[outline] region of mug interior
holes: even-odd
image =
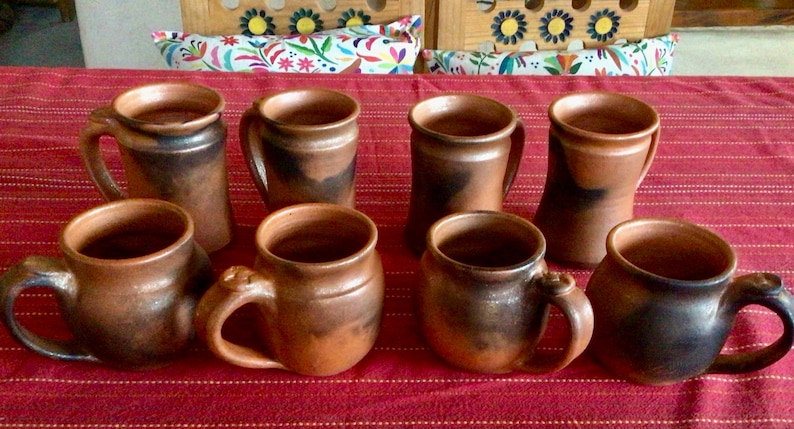
[[[337,205],[320,203],[292,205],[274,213],[261,224],[257,232],[257,244],[262,252],[290,262],[316,264],[339,262],[353,257],[369,248],[374,247],[378,232],[373,222],[360,212]]]
[[[224,99],[215,91],[206,87],[186,82],[160,82],[133,88],[117,96],[113,101],[113,109],[132,126],[147,128],[151,130],[161,127],[188,126],[197,122],[201,125],[215,120],[224,106]]]
[[[65,228],[62,235],[62,244],[64,249],[86,258],[105,260],[125,260],[149,257],[164,251],[188,239],[192,232],[192,223],[185,212],[172,204],[163,201],[126,199],[103,205],[83,213],[71,221]]]
[[[457,213],[446,217],[434,224],[429,231],[429,248],[434,250],[444,257],[458,264],[487,269],[503,269],[527,264],[542,259],[545,247],[545,241],[539,230],[530,223],[513,215],[497,212],[483,212]]]
[[[616,252],[620,259],[639,270],[652,275],[672,280],[686,282],[699,282],[719,280],[731,275],[735,268],[736,258],[730,246],[721,238],[712,232],[698,226],[681,221],[658,219],[637,219],[617,226],[610,234],[607,241],[608,250]]]
[[[485,136],[505,132],[515,120],[515,113],[506,106],[494,100],[474,95],[463,94],[439,96],[424,100],[416,104],[411,110],[409,118],[415,128],[435,134],[462,137],[474,137]]]
[[[296,126],[318,126],[334,124],[356,118],[359,112],[358,103],[350,97],[340,92],[321,88],[300,88],[280,92],[263,100],[260,105],[260,113],[266,119],[281,124]]]
[[[616,93],[596,91],[570,94],[562,96],[553,102],[549,108],[549,116],[554,124],[587,133],[614,135],[631,135],[641,133],[650,132],[657,128],[659,120],[657,112],[649,105],[635,98]]]

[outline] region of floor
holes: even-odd
[[[672,74],[679,75],[741,75],[794,76],[794,26],[776,27],[731,27],[700,29],[676,29],[681,35],[681,41],[676,51]],[[0,65],[32,65],[54,67],[85,67],[77,22],[61,23],[57,8],[42,6],[16,6],[17,18],[11,30],[0,35]]]

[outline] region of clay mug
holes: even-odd
[[[169,81],[149,84],[130,89],[116,96],[110,105],[96,109],[90,114],[90,121],[80,134],[80,152],[89,175],[105,199],[109,201],[130,197],[163,199],[180,205],[193,217],[196,227],[196,241],[210,253],[221,248],[232,240],[233,221],[228,192],[225,149],[226,125],[221,118],[225,100],[215,91],[200,85],[177,81]],[[112,136],[118,145],[127,186],[126,194],[110,173],[101,150],[100,138],[107,135]]]
[[[592,268],[599,263],[606,253],[604,246],[606,236],[611,228],[621,222],[632,218],[635,192],[652,164],[659,138],[659,116],[652,107],[640,100],[613,92],[593,91],[564,95],[553,102],[547,111],[550,121],[547,176],[542,196],[533,223],[538,226],[548,240],[548,258],[556,262]]]
[[[569,274],[550,272],[544,260],[545,240],[539,230],[527,220],[508,213],[492,211],[474,211],[453,214],[439,220],[428,231],[427,246],[420,263],[417,299],[421,330],[432,349],[448,363],[466,370],[485,373],[504,373],[516,370],[539,374],[552,372],[563,368],[584,351],[589,342],[593,327],[593,313],[585,294],[575,286],[575,280]],[[568,322],[570,335],[559,353],[541,353],[537,346],[544,336],[551,306],[557,307]]]
[[[730,245],[715,233],[696,225],[673,219],[640,218],[619,224],[608,235],[606,241],[607,255],[593,272],[586,290],[595,314],[595,327],[590,349],[598,361],[613,373],[636,383],[656,385],[672,384],[705,373],[745,373],[763,368],[782,358],[791,348],[794,341],[794,300],[775,274],[755,273],[734,277],[738,261]],[[720,354],[739,310],[749,305],[760,305],[773,311],[782,321],[783,333],[777,341],[759,350],[732,354]]]
[[[253,269],[236,265],[226,270],[200,301],[195,320],[198,333],[215,355],[228,362],[242,367],[283,369],[306,375],[325,376],[343,372],[358,363],[371,349],[379,332],[384,294],[384,276],[380,256],[376,250],[377,232],[375,224],[365,215],[353,209],[328,203],[305,203],[287,207],[272,213],[259,226],[256,232],[257,255]],[[257,345],[240,344],[226,339],[223,334],[228,317],[247,304],[253,304],[257,310],[257,330],[262,341]]]
[[[460,94],[438,96],[421,101],[412,107],[409,113],[409,121],[412,128],[411,141],[412,185],[405,233],[409,247],[419,255],[425,248],[425,237],[430,226],[442,217],[456,212],[478,210],[501,210],[503,201],[513,183],[522,155],[525,137],[525,127],[512,109],[497,101],[476,95]]]
[[[56,359],[97,362],[123,370],[143,370],[167,365],[182,355],[194,336],[192,321],[196,304],[200,296],[212,282],[210,262],[204,250],[194,242],[194,223],[188,214],[175,204],[153,199],[126,199],[101,205],[79,214],[67,223],[60,234],[59,243],[63,258],[31,256],[11,268],[0,279],[0,299],[3,311],[3,322],[15,339],[34,352]],[[60,312],[74,338],[65,341],[43,337],[23,327],[14,312],[15,301],[27,288],[42,287],[53,290]]]
[[[243,153],[253,180],[268,209],[274,211],[292,204],[319,202],[338,204],[353,208],[355,204],[355,174],[359,131],[357,121],[360,109],[357,101],[338,91],[320,88],[296,88],[270,94],[255,101],[253,106],[243,114],[240,126],[240,141]]]

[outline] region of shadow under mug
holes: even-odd
[[[593,319],[591,307],[583,291],[576,287],[573,277],[568,274],[549,272],[544,260],[545,239],[538,229],[528,221],[515,215],[493,211],[475,211],[452,214],[434,223],[427,234],[427,249],[421,258],[419,287],[416,293],[421,330],[433,350],[451,365],[467,370],[486,373],[503,373],[515,370],[539,374],[561,370],[586,349],[592,333]],[[546,331],[551,306],[558,308],[568,323],[570,335],[559,353],[542,353],[537,348]]]
[[[61,232],[59,242],[63,258],[31,256],[14,266],[0,278],[0,301],[3,311],[3,321],[15,339],[34,352],[56,359],[95,362],[126,370],[139,370],[155,368],[169,364],[183,353],[194,336],[192,321],[197,300],[212,281],[210,261],[203,249],[194,242],[194,224],[189,215],[175,204],[153,199],[125,199],[95,207],[78,215],[68,222]],[[70,341],[42,337],[21,325],[14,311],[14,303],[23,292],[32,287],[43,287],[54,291],[60,313],[73,337]]]
[[[590,349],[597,360],[611,372],[639,384],[663,385],[678,382],[705,373],[743,373],[758,370],[772,364],[787,354],[794,343],[794,299],[782,284],[778,276],[767,273],[754,273],[733,278],[738,263],[731,246],[715,233],[696,225],[676,219],[642,218],[621,223],[611,230],[606,240],[607,255],[596,268],[589,281],[586,291],[592,305],[596,323]],[[783,333],[775,342],[755,351],[729,354],[721,353],[740,309],[749,305],[760,305],[773,311],[782,321]]]
[[[375,248],[378,234],[374,222],[362,213],[350,208],[326,203],[305,203],[286,207],[271,214],[261,223],[256,232],[257,257],[253,269],[237,265],[227,269],[201,300],[197,309],[195,322],[198,333],[215,355],[232,364],[245,367],[283,369],[306,375],[325,376],[345,371],[360,361],[371,349],[379,332],[384,294],[384,275],[380,257]],[[256,308],[255,325],[261,340],[254,346],[228,340],[223,333],[231,334],[232,322],[225,328],[229,316],[251,303]]]

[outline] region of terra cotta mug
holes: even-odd
[[[240,143],[252,178],[261,196],[269,210],[274,211],[292,204],[322,202],[355,207],[355,176],[358,141],[358,128],[357,119],[360,109],[357,101],[340,92],[322,88],[296,88],[273,93],[259,99],[243,115],[240,126]]]
[[[115,97],[110,106],[95,109],[91,114],[90,122],[80,134],[80,152],[89,175],[105,199],[110,201],[128,197],[161,199],[178,204],[192,216],[196,226],[196,241],[211,253],[231,242],[234,225],[228,191],[225,145],[226,141],[226,123],[220,118],[225,103],[220,94],[210,88],[186,82],[168,81],[149,84],[129,89]],[[110,174],[100,147],[100,137],[110,135],[117,141],[127,186],[126,194]]]
[[[606,253],[604,243],[609,230],[617,224],[633,217],[635,191],[644,178],[653,160],[659,138],[659,118],[657,112],[643,101],[618,93],[599,91],[566,94],[553,102],[548,109],[550,121],[547,176],[542,196],[533,222],[542,231],[548,242],[548,258],[556,262],[588,267],[592,267],[599,263]]]
[[[433,97],[422,101],[413,106],[409,113],[409,121],[412,128],[411,141],[412,185],[405,233],[409,247],[419,255],[425,248],[425,237],[430,226],[440,218],[455,212],[477,210],[501,210],[504,197],[511,187],[522,157],[525,137],[524,126],[512,109],[495,100],[471,94],[453,94]]]
[[[384,275],[380,257],[376,250],[377,232],[375,224],[365,215],[353,209],[328,203],[305,203],[284,208],[269,215],[259,226],[256,233],[257,257],[253,269],[237,266],[227,269],[200,301],[195,322],[199,334],[213,353],[225,361],[242,367],[284,369],[307,375],[325,376],[345,371],[361,360],[371,349],[379,332],[384,294]],[[247,304],[254,304],[258,310],[257,325],[263,346],[247,346],[227,340],[224,336],[224,326],[229,316]]]
[[[99,206],[75,216],[61,231],[59,243],[64,258],[30,256],[0,277],[0,300],[3,310],[3,321],[16,340],[35,352],[55,359],[97,362],[121,369],[136,370],[155,368],[169,364],[183,353],[193,337],[194,331],[192,322],[197,301],[212,281],[210,262],[204,250],[194,242],[194,224],[189,215],[181,208],[165,201],[144,199],[124,199]],[[61,314],[74,338],[67,341],[45,338],[30,331],[20,324],[14,312],[14,304],[18,296],[30,287],[44,287],[52,290],[56,296]]]
[[[743,373],[757,370],[772,364],[788,353],[794,342],[794,300],[776,275],[765,273],[748,274],[733,278],[737,264],[736,256],[728,243],[711,231],[687,222],[671,219],[640,218],[619,224],[609,234],[606,240],[607,255],[591,276],[586,291],[592,305],[596,323],[590,349],[597,360],[613,373],[636,383],[658,385],[674,383],[705,373]],[[759,305],[774,311],[782,322],[783,333],[777,341],[759,350],[732,354],[720,354],[739,310],[749,305]]]
[[[422,332],[433,350],[453,366],[476,372],[502,373],[518,370],[533,373],[549,373],[563,368],[584,351],[589,342],[593,327],[593,314],[588,300],[570,275],[548,271],[544,258],[545,241],[539,230],[529,222],[515,215],[493,211],[477,211],[452,214],[436,222],[427,234],[427,248],[421,260],[419,285],[417,292],[418,310]],[[570,337],[559,353],[541,353],[537,347],[546,330],[550,306],[558,307],[569,324]]]

